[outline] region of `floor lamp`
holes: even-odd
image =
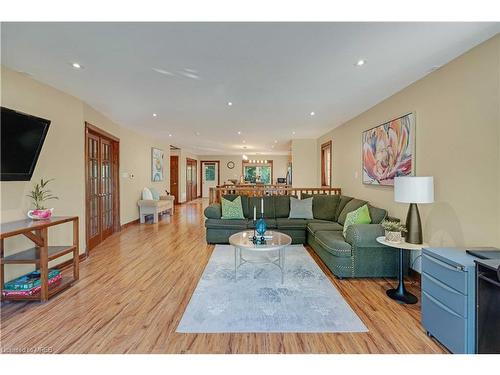
[[[405,240],[409,243],[416,244],[422,244],[423,240],[421,221],[417,204],[420,203],[432,203],[434,200],[434,185],[432,176],[426,177],[396,177],[394,180],[394,200],[397,202],[410,204],[406,220],[406,226],[407,232]]]

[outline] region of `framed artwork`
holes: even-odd
[[[362,137],[363,184],[394,186],[394,177],[405,176],[413,176],[415,172],[415,116],[413,112],[400,117],[363,132]]]
[[[155,148],[152,148],[151,167],[152,165],[152,181],[156,182],[159,181],[163,181],[164,179],[164,154],[163,150]]]

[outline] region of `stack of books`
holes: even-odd
[[[5,297],[14,296],[31,296],[39,292],[41,288],[40,272],[41,271],[37,270],[32,272],[5,283],[4,288],[2,291],[2,295]],[[49,269],[48,274],[48,282],[49,288],[54,286],[58,284],[62,279],[62,275],[59,269]]]

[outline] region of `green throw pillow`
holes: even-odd
[[[366,204],[359,208],[354,211],[347,213],[346,219],[344,224],[343,231],[344,238],[345,238],[347,230],[348,227],[353,224],[369,224],[371,223],[371,219],[368,207]]]
[[[222,211],[222,219],[229,219],[227,220],[236,219],[244,219],[241,197],[239,196],[232,201],[222,198],[221,197]]]

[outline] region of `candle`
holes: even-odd
[[[264,201],[262,197],[261,200],[261,213],[264,214]]]
[[[253,216],[253,220],[256,221],[256,207],[254,204]]]

